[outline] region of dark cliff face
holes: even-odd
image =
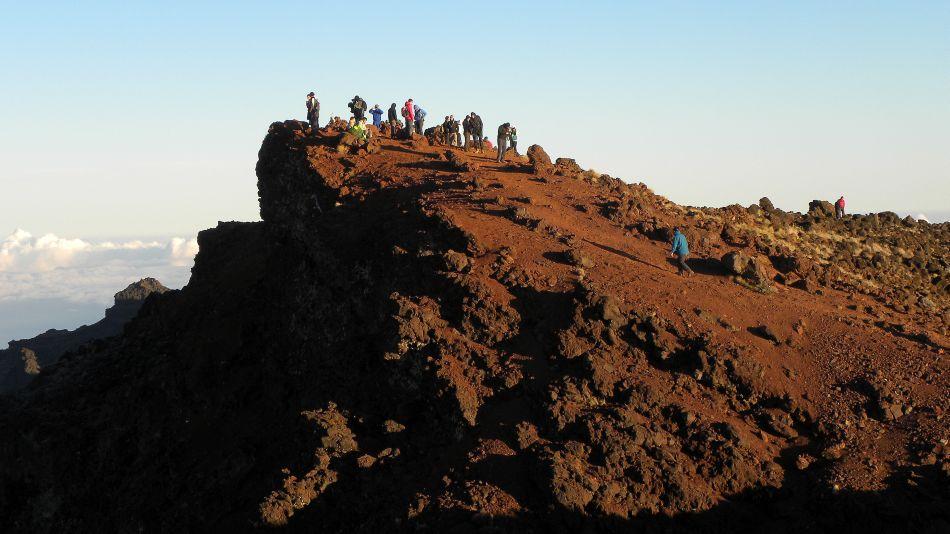
[[[102,339],[113,336],[121,332],[123,326],[136,315],[143,302],[150,294],[167,292],[169,290],[154,278],[146,278],[130,285],[115,295],[114,305],[105,310],[105,318],[93,324],[82,326],[74,330],[49,330],[33,338],[11,341],[7,349],[0,351],[0,393],[8,393],[22,388],[29,384],[40,371],[56,363],[63,354],[93,340]]]
[[[459,153],[468,170],[417,141],[383,142],[378,154],[340,154],[330,133],[311,137],[303,123],[273,123],[262,146],[257,167],[262,222],[227,222],[199,234],[200,251],[187,287],[150,298],[120,336],[88,345],[43,374],[23,396],[0,400],[0,530],[31,532],[96,531],[241,531],[267,527],[310,532],[547,532],[669,530],[745,531],[930,526],[947,524],[946,458],[939,449],[933,462],[908,462],[870,480],[852,476],[877,446],[867,437],[885,431],[892,449],[910,450],[919,445],[874,410],[857,427],[845,413],[865,405],[883,406],[920,430],[922,446],[947,430],[930,409],[946,399],[946,376],[941,368],[926,388],[909,379],[900,391],[873,378],[843,392],[839,373],[859,373],[867,363],[839,355],[834,372],[813,363],[844,335],[862,352],[882,343],[884,333],[834,321],[834,307],[807,292],[789,289],[782,302],[733,283],[715,266],[687,285],[662,265],[667,246],[629,236],[614,209],[655,233],[660,220],[680,213],[644,188],[586,177],[560,160],[501,164]],[[916,358],[932,357],[933,347],[900,337],[886,339]],[[808,337],[792,333],[788,318],[808,308]],[[901,410],[909,392],[917,394],[913,424]],[[728,318],[717,309],[738,302],[741,309]],[[616,248],[633,241],[633,253]]]

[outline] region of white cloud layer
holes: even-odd
[[[113,295],[130,283],[149,276],[156,278],[168,287],[179,288],[187,282],[194,256],[198,250],[197,240],[175,237],[165,241],[144,241],[136,240],[120,242],[107,241],[93,242],[75,238],[64,238],[51,234],[36,237],[26,231],[18,229],[6,237],[0,244],[0,301],[40,299],[62,299],[75,302],[97,302],[107,305],[111,304]]]

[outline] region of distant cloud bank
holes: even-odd
[[[0,242],[0,301],[43,299],[62,299],[74,302],[97,302],[107,305],[111,303],[113,294],[132,282],[147,276],[155,277],[169,287],[180,287],[186,283],[198,247],[196,238],[173,237],[162,241],[107,241],[93,242],[78,238],[66,238],[51,234],[36,236],[18,228]]]

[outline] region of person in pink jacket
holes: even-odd
[[[844,217],[845,213],[845,201],[842,195],[835,203],[835,213],[836,219],[840,219]]]
[[[402,110],[402,115],[405,120],[407,137],[411,138],[413,129],[414,128],[415,118],[413,99],[409,98],[406,102],[404,107]]]

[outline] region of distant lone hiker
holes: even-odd
[[[320,104],[316,97],[314,92],[310,92],[307,96],[306,102],[307,112],[307,119],[313,130],[319,129],[319,120]]]
[[[504,123],[498,127],[497,142],[497,155],[496,162],[502,162],[507,148],[507,143],[510,133],[510,123]]]
[[[679,274],[689,276],[693,274],[692,269],[687,265],[686,260],[689,254],[688,244],[685,236],[680,232],[679,228],[675,228],[672,244],[671,256],[676,257],[678,260]]]
[[[840,219],[844,217],[845,213],[845,201],[842,195],[835,203],[835,213],[836,219]]]
[[[511,150],[517,155],[519,155],[517,149],[517,131],[515,127],[511,125],[510,129],[509,138],[511,146]]]
[[[384,112],[380,108],[378,104],[375,104],[373,108],[370,110],[370,114],[372,114],[373,118],[373,126],[377,128],[381,126],[382,122],[381,118]]]

